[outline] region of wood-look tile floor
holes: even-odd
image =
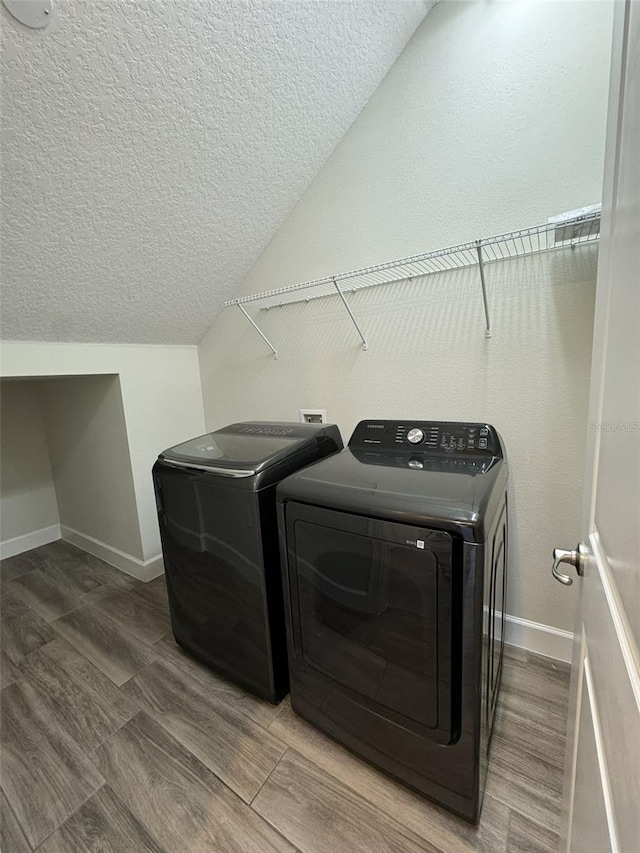
[[[468,825],[369,766],[296,716],[287,700],[275,708],[222,679],[184,654],[172,639],[163,577],[144,585],[62,541],[1,562],[0,604],[2,611],[2,709],[1,844],[3,853],[93,853],[100,850],[115,853],[268,853],[272,851],[311,853],[549,853],[557,851],[569,679],[566,665],[513,649],[507,654],[482,819],[478,827]]]

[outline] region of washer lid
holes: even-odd
[[[324,438],[326,434],[325,425],[304,424],[283,422],[244,422],[234,424],[189,440],[166,450],[158,456],[160,460],[174,464],[226,473],[230,476],[249,476],[272,466]]]

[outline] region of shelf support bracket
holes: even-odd
[[[335,278],[332,279],[332,280],[337,292],[341,299],[355,327],[362,342],[362,348],[364,351],[368,350],[368,345],[363,333],[352,311],[345,298],[344,294]]]
[[[273,353],[274,359],[278,359],[278,354],[276,350],[268,339],[242,305],[243,304],[236,303],[238,307],[246,318],[254,328],[269,347]]]
[[[482,291],[485,317],[486,322],[485,337],[487,338],[491,338],[491,328],[489,311],[486,288],[483,256],[482,252],[481,241],[477,239],[476,246]]]

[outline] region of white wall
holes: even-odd
[[[119,377],[128,442],[142,549],[141,577],[157,563],[161,551],[151,474],[153,462],[162,449],[204,432],[204,419],[196,347],[179,347],[2,342],[0,346],[0,367],[3,376],[37,376],[41,377],[112,374]]]
[[[38,390],[38,383],[25,381],[2,381],[0,385],[0,539],[2,543],[59,525],[59,516],[48,447]],[[2,550],[5,557],[10,555],[5,545]]]
[[[89,537],[142,561],[143,557],[120,384],[118,376],[89,376],[47,380],[40,383],[46,428],[61,525]]]
[[[488,420],[503,432],[511,463],[510,614],[570,631],[573,626],[573,590],[560,590],[550,577],[550,549],[578,539],[595,273],[594,249],[589,248],[492,266],[488,274],[495,336],[485,340],[477,274],[463,273],[354,294],[350,300],[369,337],[370,350],[365,353],[335,298],[260,312],[260,322],[281,353],[277,362],[237,310],[228,309],[201,342],[200,361],[208,427],[248,417],[295,419],[300,406],[325,408],[347,438],[358,419],[372,416]],[[547,216],[600,200],[612,9],[609,2],[442,3],[436,6],[246,279],[241,293],[255,292],[545,221]]]
[[[252,293],[544,222],[551,215],[600,201],[601,193],[612,18],[612,0],[552,0],[500,0],[496,2],[444,0],[432,9],[383,82],[262,255],[237,294]]]

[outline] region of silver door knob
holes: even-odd
[[[572,577],[560,571],[559,566],[564,563],[573,566],[576,570],[578,576],[583,576],[587,553],[587,548],[583,543],[579,543],[576,550],[554,549],[553,554],[553,559],[552,574],[554,578],[564,585],[571,585],[573,581]]]

